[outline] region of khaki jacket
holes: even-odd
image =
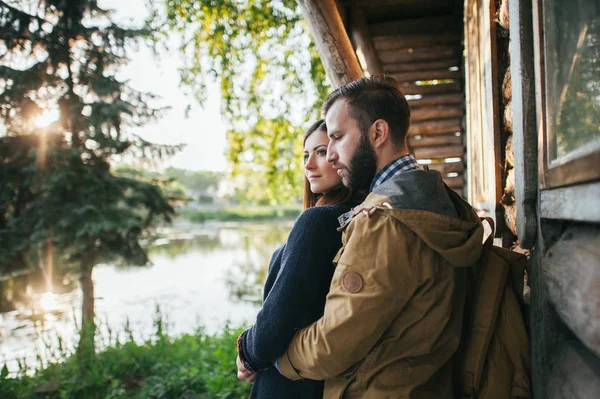
[[[291,379],[309,378],[326,381],[324,398],[450,398],[454,396],[452,387],[453,357],[460,342],[465,294],[465,270],[479,259],[482,246],[483,228],[476,214],[465,201],[445,187],[438,172],[415,171],[398,175],[381,185],[353,210],[353,217],[343,233],[343,245],[334,260],[336,267],[322,318],[296,334],[287,351],[278,361],[282,374]]]

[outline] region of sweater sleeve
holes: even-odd
[[[255,369],[263,369],[272,365],[276,359],[284,353],[295,332],[316,320],[322,313],[326,293],[333,274],[332,260],[341,245],[341,235],[336,231],[337,215],[330,209],[311,208],[302,213],[291,232],[281,255],[281,265],[278,275],[257,316],[256,322],[242,337],[242,351],[246,361]]]

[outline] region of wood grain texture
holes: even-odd
[[[451,47],[452,52],[438,53],[440,58],[444,55],[458,56],[457,46],[460,42],[460,35],[455,32],[431,33],[418,34],[412,33],[399,35],[373,36],[374,43],[377,50],[382,51],[398,51],[411,49],[414,51],[418,49],[425,53],[428,50],[433,53],[432,48],[439,48],[440,51],[446,47]]]
[[[580,343],[575,340],[569,340],[561,343],[557,349],[552,355],[551,362],[552,369],[548,379],[548,399],[581,399],[596,398],[600,392],[600,361],[588,352]]]
[[[422,122],[412,123],[409,128],[408,133],[409,137],[411,136],[420,135],[422,136],[427,135],[442,134],[460,132],[461,128],[460,119],[458,118],[449,119],[435,120]]]
[[[359,79],[363,74],[347,34],[337,7],[335,0],[299,0],[298,2],[316,44],[317,49],[326,71],[328,77],[335,89],[336,88],[346,83]]]
[[[420,108],[416,108],[411,111],[411,122],[417,122],[434,119],[440,119],[459,118],[463,115],[464,111],[462,106],[430,106],[432,107]]]
[[[462,86],[459,81],[454,81],[456,82],[431,85],[427,85],[405,84],[401,85],[402,91],[407,95],[414,95],[418,94],[422,95],[433,94],[453,94],[462,95]]]
[[[353,41],[357,51],[359,50],[363,53],[366,63],[365,67],[370,75],[379,74],[384,71],[373,42],[369,27],[367,26],[365,14],[355,0],[351,4],[350,14],[351,18],[351,29]]]
[[[561,188],[542,190],[540,192],[540,216],[544,218],[553,219],[570,220],[588,222],[600,222],[600,182],[589,184],[585,184]]]
[[[463,145],[459,145],[438,146],[414,148],[413,151],[413,155],[418,159],[438,159],[458,157],[462,157],[465,153],[465,149]]]
[[[510,50],[511,54],[510,67],[512,91],[512,119],[513,133],[512,142],[515,176],[516,224],[516,230],[522,248],[531,248],[535,243],[537,228],[536,206],[538,182],[537,163],[537,154],[538,148],[536,124],[535,83],[533,56],[532,6],[531,1],[517,0],[504,0],[509,6],[510,26],[514,27],[511,31]]]
[[[546,253],[543,259],[543,269],[544,279],[548,289],[549,298],[562,320],[575,334],[596,356],[600,356],[600,226],[588,225],[573,225],[566,230],[559,239]]]
[[[456,94],[450,94],[428,95],[418,99],[408,100],[411,110],[415,108],[427,106],[438,105],[452,105],[463,104],[464,100],[464,96],[461,92]]]

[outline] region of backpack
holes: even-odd
[[[529,340],[523,316],[523,300],[524,272],[527,262],[526,256],[511,250],[492,245],[494,234],[494,221],[490,218],[483,218],[481,222],[488,221],[493,233],[485,240],[480,258],[476,265],[468,269],[464,319],[464,333],[457,354],[456,383],[457,397],[478,399],[499,398],[531,398],[532,394],[530,381],[531,363]]]

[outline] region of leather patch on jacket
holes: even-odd
[[[348,271],[343,274],[342,279],[342,283],[347,292],[352,293],[358,293],[362,289],[363,285],[363,280],[361,276],[358,272]]]

